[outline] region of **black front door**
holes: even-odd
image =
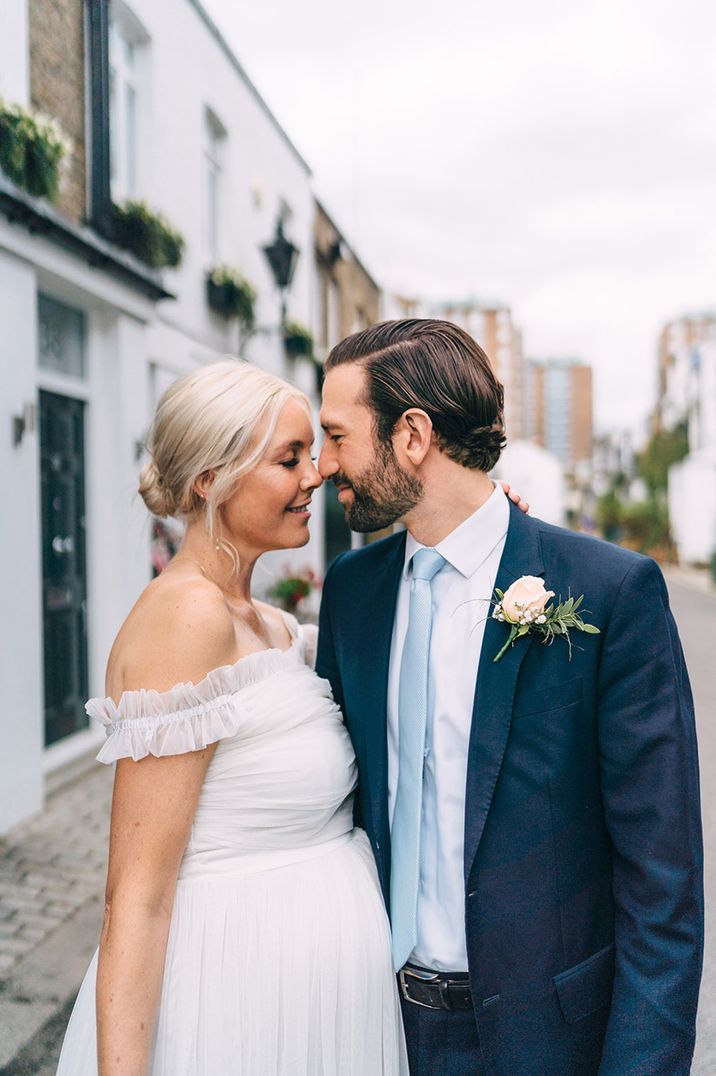
[[[85,514],[84,405],[82,401],[46,392],[40,392],[40,416],[44,653],[45,739],[46,746],[89,725],[84,710],[88,689],[87,664]]]

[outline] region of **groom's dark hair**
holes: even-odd
[[[378,440],[389,443],[399,418],[409,408],[418,408],[429,414],[439,448],[462,466],[487,472],[495,465],[505,444],[504,423],[504,393],[485,352],[468,333],[453,323],[436,319],[405,319],[382,322],[346,337],[331,350],[325,364],[326,373],[340,365],[354,363],[366,370],[368,376],[367,403],[373,410]]]

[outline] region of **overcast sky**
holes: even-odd
[[[507,302],[523,332],[528,356],[575,355],[594,365],[598,426],[638,425],[654,401],[657,339],[662,322],[680,313],[716,307],[716,8],[714,0],[426,0],[303,0],[299,5],[283,0],[204,0],[253,81],[314,171],[315,190],[384,289],[431,299],[476,297]]]

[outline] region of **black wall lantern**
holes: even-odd
[[[298,247],[285,237],[283,229],[283,219],[279,218],[276,229],[276,234],[273,242],[261,247],[267,259],[276,285],[281,295],[281,327],[283,331],[286,318],[286,292],[291,284],[300,252]]]

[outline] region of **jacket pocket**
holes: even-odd
[[[614,944],[612,943],[575,966],[555,976],[553,980],[564,1019],[567,1023],[572,1024],[592,1014],[610,1001],[614,975]]]
[[[525,690],[515,700],[513,710],[513,719],[528,715],[565,707],[581,700],[583,693],[583,684],[581,675],[566,681],[546,686],[537,690]]]

